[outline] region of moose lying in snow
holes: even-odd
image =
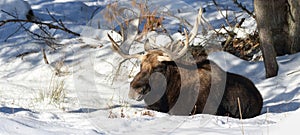
[[[120,51],[119,45],[108,35],[113,45],[113,49],[117,51],[122,56],[126,58],[137,58],[141,60],[140,72],[136,75],[130,85],[129,97],[139,101],[144,99],[149,108],[157,111],[170,113],[176,115],[187,115],[203,113],[213,114],[223,116],[228,116],[236,118],[251,118],[260,114],[263,102],[261,94],[250,80],[242,76],[224,71],[217,65],[211,61],[207,60],[205,55],[192,50],[192,55],[196,61],[190,62],[182,60],[182,57],[185,56],[190,47],[189,46],[189,42],[194,39],[195,33],[188,35],[185,30],[186,39],[184,43],[184,46],[176,55],[164,48],[149,50],[148,49],[144,55],[139,54],[127,55]],[[192,32],[197,31],[201,15],[199,14]],[[149,42],[146,42],[145,47],[147,46]]]

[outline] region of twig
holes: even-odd
[[[197,110],[197,106],[195,104],[194,109],[194,110],[192,114],[193,115],[195,115]]]
[[[24,57],[31,54],[36,53],[38,53],[38,51],[32,50],[34,51],[29,51],[22,53],[18,54],[16,57],[16,58],[20,58],[19,57],[23,60]]]
[[[115,75],[112,80],[112,85],[114,83],[117,78],[117,77],[120,73],[121,68],[122,64],[126,62],[126,61],[130,59],[125,59],[123,60],[119,63],[119,64],[117,69]]]
[[[72,31],[65,27],[61,26],[54,25],[50,23],[41,22],[41,21],[32,20],[16,19],[7,19],[9,20],[4,20],[0,21],[0,27],[6,24],[7,23],[18,23],[16,22],[31,23],[40,25],[44,25],[46,26],[50,29],[56,29],[67,32],[68,33],[76,36],[80,36],[80,34]]]
[[[223,29],[227,32],[228,36],[225,43],[223,48],[227,48],[230,43],[234,38],[235,37],[235,33],[232,31],[227,30],[225,26],[222,26],[222,30]]]
[[[252,12],[247,9],[245,5],[244,7],[240,1],[240,3],[236,0],[232,0],[234,4],[235,4],[241,9],[251,16],[251,17],[255,18],[255,14],[254,16],[253,11]]]
[[[46,7],[46,10],[48,14],[54,22],[58,23],[59,25],[59,23],[56,18],[52,15],[48,9]]]
[[[218,4],[215,0],[213,0],[213,2],[219,12],[225,20],[228,26],[232,27],[228,19],[227,10],[226,11],[226,16],[223,14],[221,10],[219,5]]]
[[[246,18],[242,18],[240,22],[236,24],[235,28],[236,26],[236,28],[240,28],[243,23],[244,23],[245,19]]]
[[[23,26],[23,24],[21,24],[21,26],[17,28],[17,30],[8,36],[4,41],[6,41],[20,30]],[[1,10],[1,12],[3,12],[9,16],[14,17],[12,18],[16,18],[18,17],[4,10]],[[0,26],[1,28],[1,24],[0,22]]]
[[[14,18],[16,18],[18,17],[4,10],[1,10],[1,12],[3,12],[8,15]]]
[[[54,22],[55,22],[63,28],[67,29],[66,28],[64,24],[61,20],[62,19],[57,20],[50,12],[48,9],[46,9],[48,14]]]
[[[43,36],[39,34],[35,33],[31,31],[27,28],[23,25],[25,24],[21,24],[21,27],[27,32],[33,35],[34,36],[36,36],[38,38],[48,40],[46,39],[51,40],[53,40],[56,39],[50,36],[49,37]],[[34,37],[31,38],[36,39]],[[43,29],[42,31],[44,31]]]
[[[98,7],[93,11],[91,15],[90,20],[92,20],[96,13],[100,8],[103,8],[100,6]]]
[[[240,120],[242,120],[243,119],[241,110],[241,106],[239,97],[237,97],[237,99],[239,110],[240,116]],[[244,135],[244,131],[243,122],[241,121],[242,127],[242,135]]]
[[[62,27],[62,28],[67,29],[61,19],[57,20],[50,12],[48,9],[46,9],[48,14],[52,19],[52,20]]]
[[[224,45],[224,48],[227,48],[230,43],[234,38],[236,35],[236,34],[233,29],[232,31],[227,30],[225,26],[222,26],[223,29],[227,32],[228,36]],[[245,20],[245,18],[242,18],[240,22],[236,24],[234,28],[232,29],[239,28],[240,28],[243,23]]]
[[[266,117],[265,122],[266,120],[267,126],[267,135],[269,135],[269,125],[268,118],[269,108],[267,108]]]
[[[5,43],[7,40],[18,32],[19,32],[22,27],[21,25],[20,27],[18,27],[16,31],[9,35],[8,34],[8,38],[7,36],[5,40],[4,39]]]
[[[49,62],[46,55],[45,50],[44,48],[40,49],[42,50],[43,57],[45,64],[49,64]]]

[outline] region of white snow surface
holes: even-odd
[[[13,16],[19,19],[26,19],[26,16],[31,8],[27,1],[21,0],[1,0],[0,3],[0,18],[1,20],[8,19],[12,19],[13,17]]]
[[[209,58],[219,64],[224,70],[246,76],[254,82],[264,99],[263,109],[260,115],[254,118],[242,120],[205,114],[199,114],[191,116],[175,116],[146,109],[144,102],[134,101],[128,98],[129,84],[133,77],[138,71],[139,66],[134,59],[124,62],[117,73],[118,65],[123,59],[111,50],[111,45],[106,35],[110,33],[118,42],[122,39],[118,33],[111,33],[110,25],[113,29],[115,24],[109,24],[103,20],[101,13],[111,1],[107,0],[24,0],[1,0],[0,8],[11,12],[17,9],[20,15],[29,10],[28,2],[37,18],[47,22],[53,22],[46,9],[55,17],[62,20],[68,28],[81,34],[80,38],[60,31],[50,30],[61,44],[56,51],[48,47],[43,41],[33,40],[29,33],[21,29],[17,31],[20,26],[18,23],[2,25],[0,29],[0,135],[27,135],[85,134],[89,135],[98,134],[182,134],[227,135],[238,135],[242,134],[253,135],[272,135],[293,134],[297,133],[297,124],[300,120],[300,54],[282,56],[277,58],[279,65],[279,75],[265,80],[265,74],[263,62],[247,62],[225,52],[217,52],[210,54]],[[172,12],[181,11],[178,15],[188,20],[192,24],[201,5],[206,11],[203,16],[216,28],[225,22],[210,0],[153,1],[149,0],[149,4],[159,6]],[[52,90],[63,82],[64,97],[58,102],[53,102],[50,96]],[[244,13],[238,12],[241,17],[247,17],[243,27],[249,33],[255,29],[255,21]],[[235,15],[234,11],[239,10],[231,1],[217,0],[220,5],[229,8],[229,17]],[[174,29],[178,21],[167,18],[166,28]],[[138,52],[143,49],[140,42],[135,44],[129,53]],[[25,24],[24,26],[35,32],[40,32],[37,26],[33,24]],[[164,35],[156,38],[160,40],[155,42],[160,45],[169,41]],[[44,63],[41,48],[45,48],[49,65]],[[252,10],[253,8],[252,0],[240,1]],[[56,68],[65,73],[59,77],[55,75]],[[130,0],[120,0],[123,5],[129,4]],[[19,56],[27,52],[33,52],[24,56]],[[174,32],[173,36],[178,37],[178,33]],[[2,11],[0,19],[8,19],[2,16]],[[100,22],[98,28],[96,19]],[[197,39],[200,43],[202,39]],[[86,46],[94,46],[92,48]]]

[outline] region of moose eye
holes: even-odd
[[[153,69],[153,72],[162,72],[164,70],[164,66],[161,65]]]
[[[143,94],[145,94],[149,92],[149,88],[148,90],[149,86],[147,85],[142,85],[144,86],[134,87],[133,87],[137,93],[145,95]]]
[[[154,67],[153,72],[159,72],[163,70],[160,68],[155,68]]]
[[[143,87],[143,85],[139,85],[139,84],[132,87],[135,89],[139,89]]]

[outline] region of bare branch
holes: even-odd
[[[16,56],[16,58],[21,58],[23,60],[24,57],[31,54],[36,53],[40,52],[39,51],[33,50],[34,51],[29,51],[21,53]]]
[[[238,28],[240,28],[243,23],[244,23],[245,19],[246,18],[242,18],[239,23],[237,23],[235,27]]]
[[[21,25],[20,27],[18,27],[16,31],[9,35],[4,41],[6,41],[11,37],[18,32],[19,32],[22,27]]]
[[[212,0],[217,9],[222,16],[225,20],[228,26],[232,27],[228,19],[228,15],[226,15],[228,14],[224,15],[221,10],[219,5],[218,4],[215,0]],[[227,11],[226,10],[226,12],[227,12]]]
[[[49,64],[45,51],[45,49],[43,48],[40,50],[42,51],[43,57],[45,64]]]
[[[254,16],[253,11],[252,12],[247,9],[246,6],[242,5],[241,1],[240,3],[236,0],[232,0],[234,3],[235,4],[241,9],[251,16],[251,17],[255,18],[255,14]]]
[[[72,31],[67,28],[63,26],[59,26],[51,24],[52,23],[47,23],[39,21],[33,20],[15,19],[9,19],[7,20],[1,20],[0,23],[0,27],[8,23],[19,23],[17,22],[24,23],[31,23],[41,25],[47,26],[50,29],[57,29],[68,33],[76,36],[80,36],[80,34]]]
[[[14,18],[16,18],[18,17],[4,10],[1,10],[1,12],[3,12],[8,15]]]

